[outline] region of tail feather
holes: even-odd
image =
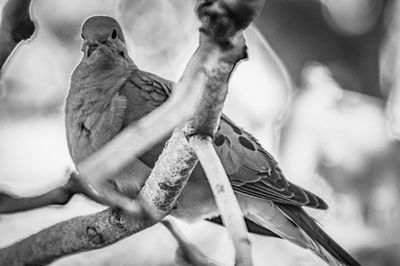
[[[310,249],[330,265],[335,266],[360,266],[360,264],[338,244],[322,230],[319,225],[315,222],[313,218],[308,215],[301,207],[283,204],[277,204],[280,210],[297,226],[308,236],[311,245]]]
[[[245,217],[245,222],[249,233],[252,233],[264,236],[272,237],[281,238],[280,236],[268,229],[259,225],[256,223]],[[218,224],[223,226],[221,216],[216,216],[218,217],[215,217],[207,219],[206,220],[213,223]]]

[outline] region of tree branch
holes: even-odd
[[[14,213],[36,209],[51,205],[63,205],[67,203],[73,194],[67,190],[65,185],[54,189],[41,195],[30,197],[19,197],[0,191],[0,214],[9,214]]]
[[[251,265],[250,243],[248,239],[240,209],[226,175],[212,146],[211,138],[216,130],[227,89],[227,82],[232,71],[237,62],[245,57],[245,46],[241,30],[247,26],[259,10],[264,0],[199,1],[198,13],[202,23],[200,45],[191,59],[181,79],[167,103],[122,132],[101,150],[90,157],[77,167],[80,171],[79,183],[112,206],[119,206],[130,213],[135,212],[129,207],[133,201],[121,195],[114,194],[110,198],[100,185],[122,167],[133,161],[136,156],[159,141],[181,122],[191,117],[190,121],[184,128],[184,134],[202,158],[203,165],[215,193],[217,203],[221,210],[224,222],[229,221],[228,226],[236,249],[236,265]],[[11,265],[44,264],[65,255],[106,246],[153,224],[169,213],[197,161],[195,154],[180,131],[176,130],[139,195],[143,208],[153,217],[139,217],[133,218],[114,210],[108,210],[84,217],[78,217],[55,225],[0,251],[0,264]],[[217,164],[211,163],[205,158],[206,154],[216,157]],[[225,209],[227,201],[231,201],[229,208]],[[219,178],[214,180],[214,169]],[[221,193],[227,197],[221,198]],[[73,231],[79,233],[69,234]]]
[[[389,101],[387,105],[387,112],[389,123],[391,136],[399,140],[400,138],[400,78],[398,74],[400,71],[400,45],[399,41],[400,35],[400,3],[397,1],[392,4],[394,5],[393,10],[392,20],[389,26],[389,33],[388,35],[389,43],[392,47],[391,55],[391,58],[394,58],[393,67],[392,73],[390,77],[391,79],[391,89],[390,94]]]
[[[214,44],[215,39],[208,39],[205,37],[201,45],[208,41],[212,47],[216,47],[215,56],[220,58],[218,67],[213,67],[204,66],[208,79],[207,85],[198,102],[197,109],[192,119],[188,122],[184,128],[184,132],[195,151],[206,174],[212,190],[224,224],[227,228],[232,238],[235,250],[235,265],[252,265],[251,246],[245,222],[240,207],[225,171],[212,143],[212,139],[218,127],[223,106],[227,93],[229,78],[234,68],[239,61],[247,56],[245,42],[243,36],[240,34],[235,36],[234,43],[231,49],[220,50],[222,47]]]
[[[191,138],[190,143],[194,149],[207,176],[218,207],[220,211],[223,223],[227,227],[233,242],[235,250],[235,265],[252,265],[251,246],[246,226],[240,207],[226,173],[216,152],[213,146],[211,138],[204,138],[196,136],[196,137]]]
[[[133,218],[116,209],[109,209],[95,214],[73,218],[67,221],[56,224],[10,246],[0,250],[0,265],[18,266],[29,265],[46,265],[61,257],[79,252],[105,247],[148,227],[156,223],[146,219],[139,219]]]
[[[241,48],[242,29],[248,26],[261,9],[266,0],[198,0],[197,12],[202,24],[200,31],[204,32],[207,37],[200,40],[200,45],[190,60],[181,79],[176,85],[173,93],[166,103],[124,130],[99,151],[85,159],[79,166],[81,182],[96,189],[100,189],[99,185],[115,174],[118,170],[127,165],[139,155],[157,143],[177,126],[192,116],[195,110],[196,103],[206,86],[207,76],[204,72],[204,66],[217,66],[221,60],[233,60],[224,56],[224,51],[237,47]]]
[[[121,197],[119,193],[111,185],[103,187],[100,194],[95,190],[81,183],[79,176],[76,172],[70,172],[67,174],[68,180],[64,185],[61,185],[43,194],[29,197],[19,197],[3,191],[0,191],[0,214],[8,214],[31,210],[51,205],[64,205],[68,203],[72,196],[79,193],[98,203],[113,206],[124,206],[124,208],[128,213],[141,216],[144,210],[139,203],[125,197]],[[142,180],[146,178],[150,175],[151,171],[146,165],[139,161],[134,161],[135,167],[131,167],[135,170],[139,168],[142,169],[134,172],[134,177]]]
[[[181,192],[198,161],[194,152],[185,139],[180,129],[176,129],[168,141],[154,168],[144,186],[141,190],[139,196],[140,201],[146,210],[151,214],[153,219],[159,221],[169,214],[176,202],[176,200]],[[160,189],[154,189],[158,187]]]
[[[31,0],[9,0],[5,6],[2,12],[2,18],[0,28],[0,72],[3,72],[3,67],[6,61],[9,57],[12,52],[15,48],[21,41],[29,39],[33,34],[35,30],[35,23],[31,20],[29,11],[31,2]]]
[[[48,228],[8,247],[0,250],[0,265],[37,265],[48,264],[60,257],[78,252],[104,247],[155,224],[167,215],[175,204],[176,199],[197,162],[196,156],[185,140],[181,131],[176,130],[169,141],[154,168],[139,196],[142,206],[149,206],[149,209],[145,208],[150,217],[143,215],[135,217],[128,214],[132,210],[124,204],[123,208],[128,212],[122,212],[112,208],[96,214],[71,219]]]
[[[171,233],[177,241],[180,247],[177,252],[181,255],[183,261],[189,263],[189,265],[200,266],[217,266],[217,264],[202,253],[196,246],[191,243],[185,238],[184,238],[182,233],[170,219],[166,219],[161,222]]]

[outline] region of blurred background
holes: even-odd
[[[328,212],[307,210],[320,221],[326,231],[365,265],[400,265],[400,193],[400,1],[389,0],[266,0],[265,8],[245,34],[249,49],[249,60],[241,63],[232,76],[229,93],[224,111],[233,120],[254,134],[279,161],[288,179],[318,194],[330,204]],[[65,170],[72,165],[66,145],[63,110],[71,73],[81,58],[80,26],[89,15],[104,14],[114,16],[121,22],[128,40],[130,53],[138,66],[176,82],[197,45],[198,37],[198,22],[193,12],[194,2],[186,0],[38,0],[33,2],[32,13],[39,27],[33,40],[20,45],[8,62],[0,84],[0,189],[20,195],[38,194],[62,183]],[[53,265],[174,265],[177,244],[167,230],[158,225],[103,249],[84,253],[57,260]],[[76,195],[66,207],[51,207],[14,215],[0,216],[0,246],[5,246],[60,221],[76,216],[95,212],[105,208]],[[325,265],[311,253],[285,241],[251,235],[255,265]],[[179,221],[183,231],[200,249],[223,265],[229,265],[233,260],[233,248],[224,228],[204,222],[189,224]],[[1,9],[7,0],[0,0]]]

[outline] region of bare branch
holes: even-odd
[[[390,132],[394,138],[400,139],[400,100],[400,78],[398,74],[400,71],[400,45],[399,41],[400,35],[400,3],[398,1],[394,2],[392,20],[389,29],[390,34],[388,34],[389,44],[391,44],[391,48],[393,51],[390,58],[394,58],[393,67],[393,73],[390,78],[392,83],[391,86],[391,90],[389,100],[387,107],[387,112],[390,124]]]
[[[122,195],[111,186],[104,186],[101,190],[96,190],[81,183],[79,176],[76,172],[68,172],[68,181],[63,185],[57,187],[43,194],[30,197],[19,197],[3,191],[0,191],[0,214],[8,214],[31,210],[52,205],[64,205],[68,203],[72,196],[79,193],[98,203],[108,205],[113,207],[124,206],[124,210],[133,215],[143,216],[145,211],[141,205],[141,204]],[[138,171],[138,174],[146,175],[146,179],[150,173],[150,169],[146,166],[148,168],[143,171]],[[141,165],[139,163],[144,164],[139,161],[134,163]],[[97,193],[100,191],[101,194]]]
[[[211,163],[203,157],[216,155],[211,143],[211,138],[216,130],[227,88],[227,82],[232,71],[237,62],[245,57],[245,47],[241,31],[251,20],[259,10],[264,1],[260,0],[224,1],[199,1],[198,13],[203,24],[200,45],[191,59],[182,77],[169,101],[161,107],[122,132],[101,150],[88,158],[77,167],[80,171],[82,186],[112,205],[120,206],[130,212],[131,200],[115,193],[111,196],[97,192],[102,191],[101,184],[121,168],[133,161],[135,157],[170,133],[174,127],[190,117],[193,118],[184,129],[185,135],[202,157],[203,166],[211,183],[225,222],[229,221],[228,226],[234,242],[237,265],[251,265],[250,243],[248,239],[240,209],[226,175],[221,174],[223,168],[217,156],[216,163]],[[55,225],[0,251],[0,264],[11,265],[45,264],[65,255],[101,247],[108,245],[153,224],[168,214],[197,161],[196,157],[180,131],[175,131],[169,145],[164,149],[163,154],[141,192],[139,197],[144,207],[154,219],[142,217],[132,218],[111,209],[96,214],[72,219]],[[230,202],[229,210],[225,209],[228,197]],[[214,180],[214,169],[218,178]],[[78,233],[70,234],[71,230]],[[168,149],[173,153],[168,155]],[[226,197],[220,198],[223,193]]]
[[[153,219],[159,221],[169,214],[174,206],[177,198],[185,185],[198,160],[193,150],[189,145],[180,129],[176,129],[167,143],[154,168],[151,174],[147,180],[144,186],[140,191],[139,198],[145,209],[152,215]]]
[[[186,239],[184,237],[181,231],[179,230],[171,219],[166,219],[161,222],[171,233],[177,241],[179,245],[179,248],[177,252],[182,258],[181,259],[190,265],[197,266],[217,266],[217,264],[202,253],[196,246],[191,243]]]
[[[62,186],[63,187],[58,187],[44,194],[38,196],[30,197],[18,197],[4,192],[0,192],[0,214],[8,214],[30,210],[47,206],[52,205],[63,205],[68,202],[72,195],[69,190]]]
[[[196,136],[190,139],[190,143],[194,149],[206,174],[217,203],[224,224],[227,228],[233,241],[235,252],[235,265],[252,265],[251,248],[250,241],[248,238],[247,230],[240,207],[228,178],[219,158],[212,144],[211,138],[204,138]]]
[[[204,70],[207,74],[208,82],[204,92],[199,99],[196,112],[191,120],[185,125],[184,130],[185,134],[189,138],[189,142],[196,152],[208,179],[222,217],[223,223],[227,228],[232,238],[235,250],[235,265],[252,265],[251,246],[243,216],[240,207],[221,162],[212,144],[212,138],[217,130],[224,102],[227,92],[227,86],[229,77],[237,63],[246,56],[246,48],[243,36],[241,34],[235,37],[235,45],[230,49],[218,50],[219,46],[214,44],[214,40],[204,40],[203,44],[207,41],[213,47],[218,47],[216,53],[220,59],[218,65],[204,66]]]
[[[207,84],[207,75],[203,66],[217,66],[223,59],[231,63],[237,62],[238,58],[226,56],[230,49],[243,49],[241,30],[248,26],[251,21],[261,9],[265,0],[199,0],[197,10],[199,17],[203,24],[200,30],[204,32],[206,37],[200,39],[200,45],[189,62],[180,81],[176,85],[173,93],[166,103],[123,131],[99,151],[85,159],[79,166],[82,183],[87,182],[87,186],[96,188],[123,167],[130,163],[136,157],[158,142],[182,122],[192,116],[198,101],[200,93],[204,93],[204,89]],[[118,161],[113,159],[118,157]]]
[[[207,35],[212,36],[216,40],[223,44],[225,43],[229,43],[229,39],[233,37],[249,26],[252,21],[261,10],[266,0],[198,0],[196,9],[199,18],[202,23],[201,29],[200,30],[207,33]]]
[[[5,63],[14,49],[22,40],[26,40],[30,38],[33,34],[35,30],[35,25],[30,17],[29,9],[30,9],[31,0],[9,0],[5,6],[2,13],[2,18],[0,28],[0,71],[2,71]]]
[[[74,218],[43,230],[9,247],[0,250],[0,265],[23,265],[32,264],[36,265],[47,264],[60,257],[78,252],[104,247],[156,223],[166,216],[171,211],[179,194],[197,162],[196,157],[180,130],[176,130],[169,141],[164,150],[163,154],[157,162],[152,173],[146,182],[145,186],[141,191],[139,197],[147,213],[151,215],[151,219],[145,215],[141,215],[135,218],[119,211],[110,209],[90,216]],[[128,213],[132,213],[130,208],[118,201]],[[139,204],[135,201],[130,200],[130,204]]]
[[[92,215],[77,217],[57,224],[41,231],[33,235],[6,248],[0,249],[0,265],[18,266],[27,265],[45,265],[50,263],[58,258],[75,253],[104,247],[146,228],[155,223],[147,219],[138,219],[129,217],[121,211],[114,209],[109,209]]]

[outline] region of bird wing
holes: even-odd
[[[234,191],[258,198],[275,202],[299,206],[306,206],[321,209],[326,209],[327,205],[324,201],[312,193],[293,184],[287,181],[274,158],[265,150],[253,136],[237,126],[226,116],[222,113],[220,125],[214,139],[214,145],[233,187]],[[173,89],[174,83],[153,74],[141,71],[136,80],[137,84],[142,90],[142,94],[156,106],[165,101]]]
[[[145,116],[166,101],[170,94],[174,83],[151,73],[140,70],[136,68],[132,70],[130,77],[121,90],[121,94],[127,98],[128,104],[123,127],[124,128],[132,124],[132,123]],[[154,165],[158,157],[161,153],[164,147],[165,141],[169,139],[167,137],[161,141],[141,156],[139,158],[148,166],[152,168]]]
[[[148,72],[142,71],[138,69],[134,69],[125,85],[122,87],[121,94],[127,98],[128,104],[124,123],[123,127],[129,126],[133,122],[143,117],[152,111],[166,101],[170,93],[173,86],[172,82]]]
[[[91,139],[93,147],[100,147],[110,140],[116,135],[120,132],[124,119],[127,106],[127,100],[124,96],[117,94],[112,97],[110,101],[103,107],[102,112],[89,116],[87,120],[82,123],[84,127],[91,131]]]
[[[173,82],[169,81],[149,72],[144,71],[137,69],[132,72],[130,81],[137,87],[140,88],[140,96],[144,99],[148,100],[148,102],[155,106],[158,106],[165,102],[170,94],[173,86]]]
[[[286,180],[282,172],[274,158],[266,151],[252,135],[237,126],[226,116],[222,115],[219,129],[216,134],[214,140],[214,145],[233,187],[234,191],[258,198],[286,204],[301,206],[306,206],[321,209],[326,209],[327,205],[324,201],[312,193]]]

